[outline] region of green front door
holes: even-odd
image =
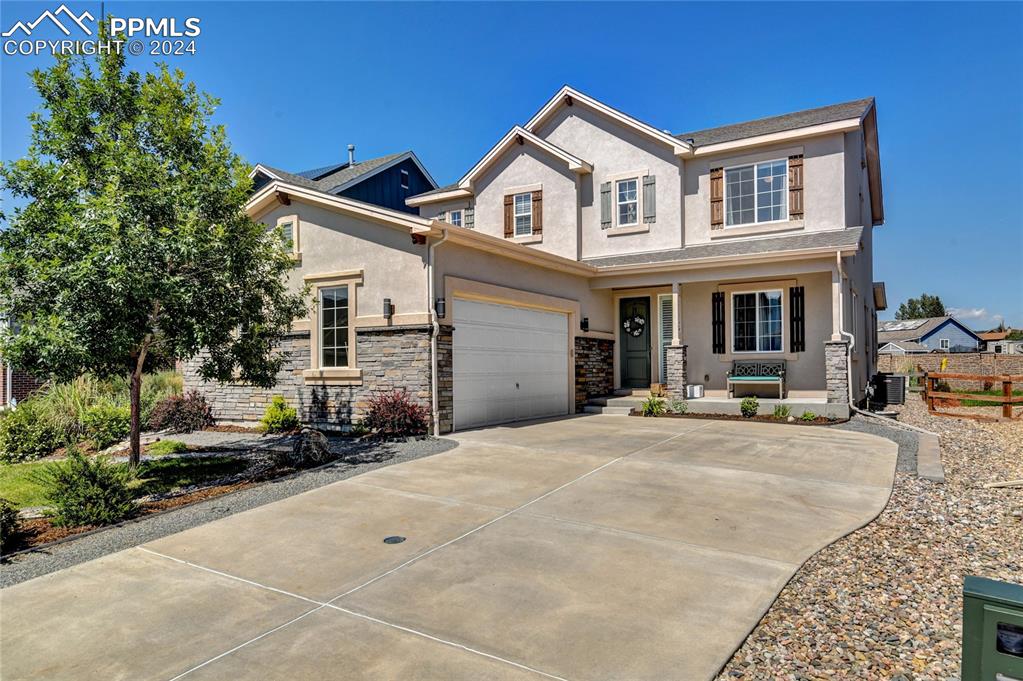
[[[620,300],[620,314],[619,318],[621,382],[622,388],[646,388],[650,386],[651,371],[650,338],[650,297],[640,298],[628,298]]]

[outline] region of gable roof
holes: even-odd
[[[906,320],[891,320],[878,322],[878,343],[904,341],[920,341],[950,322],[979,340],[977,334],[951,316],[946,316]]]
[[[997,341],[1004,340],[1008,336],[1009,332],[1008,330],[1004,331],[994,331],[982,332],[977,334],[980,339],[984,341]]]
[[[890,341],[882,345],[878,351],[879,354],[897,354],[896,350],[911,354],[918,353],[928,353],[930,348],[914,341]]]
[[[528,131],[520,126],[514,126],[482,159],[459,180],[457,187],[464,189],[470,189],[473,181],[488,168],[509,148],[516,143],[522,145],[527,142],[567,164],[570,170],[582,174],[592,172],[592,165],[585,161]]]
[[[295,173],[285,171],[263,164],[257,164],[250,174],[250,178],[261,172],[271,179],[278,179],[319,191],[333,194],[342,191],[355,184],[410,158],[422,172],[432,186],[437,187],[436,182],[415,155],[413,151],[407,151],[357,162],[351,165],[347,162],[334,164]]]
[[[862,119],[875,102],[873,96],[851,101],[733,124],[675,135],[678,139],[689,140],[697,147],[739,140],[748,138],[852,119]]]

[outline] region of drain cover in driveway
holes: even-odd
[[[385,544],[396,544],[404,542],[406,538],[402,536],[388,536],[383,540]]]

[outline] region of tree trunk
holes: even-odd
[[[141,390],[142,378],[141,365],[130,375],[130,441],[129,464],[131,469],[135,469],[140,465],[141,446],[140,442],[141,426]]]

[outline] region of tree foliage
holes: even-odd
[[[0,337],[0,353],[5,359],[36,374],[68,379],[88,371],[100,377],[127,376],[132,382],[132,442],[136,457],[139,422],[136,382],[153,356],[189,359],[203,351],[200,374],[207,379],[237,379],[269,388],[283,360],[275,348],[294,320],[304,312],[304,294],[289,292],[285,277],[292,263],[279,238],[251,219],[243,210],[251,188],[246,164],[231,150],[224,128],[210,123],[217,101],[164,65],[147,74],[126,70],[123,55],[107,54],[94,57],[59,57],[53,67],[30,74],[42,104],[32,117],[31,143],[26,157],[0,166],[2,186],[24,201],[0,236],[0,303],[19,328]]]
[[[904,320],[946,316],[946,309],[941,300],[937,295],[932,295],[924,293],[918,298],[911,298],[907,301],[900,304],[895,316],[896,320]]]

